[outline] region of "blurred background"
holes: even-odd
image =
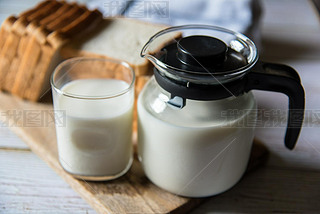
[[[319,70],[320,66],[320,34],[319,13],[311,0],[219,0],[196,1],[168,0],[162,1],[80,0],[92,9],[97,8],[103,12],[104,16],[125,16],[130,18],[146,20],[153,22],[175,25],[194,23],[216,25],[232,29],[245,34],[255,41],[259,45],[260,57],[264,60],[288,64],[295,68],[299,73],[306,91],[306,109],[313,110],[319,112],[320,106]],[[292,151],[286,150],[283,145],[284,129],[261,128],[256,131],[257,138],[264,142],[270,151],[270,157],[266,167],[250,174],[233,189],[218,197],[212,198],[195,210],[193,213],[253,213],[318,213],[320,208],[319,200],[320,174],[319,118],[315,118],[315,125],[305,124],[296,148]],[[6,163],[0,165],[0,213],[49,213],[82,213],[95,213],[87,203],[43,161],[30,151],[29,147],[6,127],[0,124],[0,163]],[[34,6],[40,0],[0,0],[0,23],[9,16],[20,12]],[[287,109],[288,104],[287,99],[284,95],[256,91],[255,95],[258,101],[260,109]]]

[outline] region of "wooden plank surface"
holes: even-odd
[[[95,213],[87,203],[72,191],[70,191],[69,185],[59,178],[59,176],[51,170],[48,170],[48,165],[34,154],[28,151],[6,150],[0,150],[0,193],[0,205],[1,203],[0,213],[12,214],[28,212],[68,214],[66,213],[87,213],[91,214]]]
[[[307,171],[298,171],[294,169],[277,168],[269,167],[254,172],[245,177],[241,182],[230,191],[217,197],[212,198],[205,204],[194,211],[193,214],[210,213],[226,213],[319,213],[320,207],[319,201],[320,197],[320,175],[319,171],[315,172]]]

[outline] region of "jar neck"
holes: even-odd
[[[168,103],[170,97],[170,93],[160,87],[154,79],[152,79],[145,87],[139,96],[138,109],[144,109],[156,118],[160,118],[165,122],[179,126],[186,127],[184,126],[193,127],[223,126],[226,125],[231,121],[239,119],[256,108],[255,100],[251,92],[235,97],[229,97],[225,99],[217,100],[203,101],[188,99],[186,99],[186,105],[181,109],[172,108]]]
[[[168,77],[163,74],[156,68],[154,68],[154,75],[157,82],[163,89],[167,91],[171,94],[171,98],[178,97],[185,99],[198,100],[208,101],[209,100],[217,100],[224,99],[230,97],[236,97],[244,93],[245,87],[244,89],[246,78],[242,77],[232,81],[224,83],[214,84],[199,84],[191,82],[185,81],[181,81]]]

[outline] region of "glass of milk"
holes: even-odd
[[[57,139],[59,159],[60,163],[64,170],[76,177],[81,179],[98,181],[115,179],[126,173],[129,169],[133,161],[132,138],[132,123],[134,99],[134,86],[135,76],[133,70],[127,63],[120,61],[108,59],[90,58],[72,58],[61,63],[55,70],[52,76],[51,81],[55,114]],[[60,122],[64,119],[63,123]]]

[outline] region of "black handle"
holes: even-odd
[[[245,91],[247,92],[253,89],[263,90],[267,91],[280,92],[286,94],[289,98],[289,104],[288,121],[285,139],[285,144],[288,149],[293,149],[295,145],[299,135],[301,128],[304,116],[305,100],[305,93],[298,74],[294,69],[290,67],[285,65],[263,62],[258,62],[252,70],[248,73],[246,86]]]

